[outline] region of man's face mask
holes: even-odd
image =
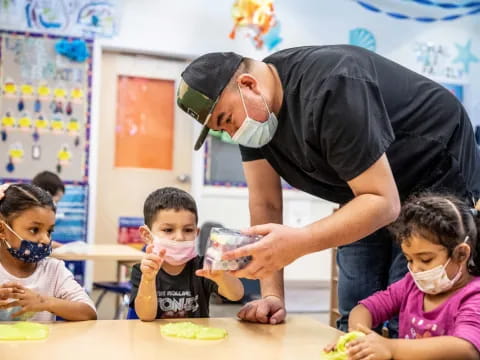
[[[3,240],[7,246],[9,253],[14,257],[26,263],[36,263],[50,255],[52,250],[51,243],[45,244],[22,239],[9,225],[2,221],[6,228],[19,238],[21,242],[19,248],[17,249],[11,247],[7,240]]]
[[[269,143],[273,137],[278,127],[278,120],[273,112],[271,112],[263,96],[262,98],[269,114],[268,119],[264,122],[257,121],[249,117],[241,90],[238,84],[237,85],[240,95],[246,116],[244,121],[240,127],[235,133],[232,138],[234,142],[246,147],[255,148],[259,148]]]
[[[195,241],[177,241],[164,238],[158,236],[152,233],[152,231],[146,225],[145,227],[153,238],[153,251],[157,256],[162,248],[166,250],[165,257],[165,261],[170,264],[176,266],[181,265],[186,263],[198,255],[195,246]]]

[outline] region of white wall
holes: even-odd
[[[277,13],[282,25],[283,48],[303,45],[347,43],[349,30],[358,27],[365,27],[376,35],[378,52],[418,71],[411,48],[416,40],[432,41],[441,43],[457,41],[464,44],[470,37],[473,41],[472,51],[480,55],[480,27],[478,16],[447,23],[423,24],[410,21],[402,21],[389,18],[385,15],[369,12],[348,0],[329,1],[325,0],[275,0]],[[98,48],[104,46],[161,53],[196,56],[207,52],[224,50],[235,51],[260,60],[268,52],[255,50],[250,42],[239,34],[234,42],[227,37],[232,28],[231,11],[232,0],[184,0],[180,1],[140,0],[125,0],[119,36],[113,39],[103,40],[97,43],[97,63],[99,54]],[[202,186],[203,156],[198,152],[194,157],[193,182],[193,192],[199,203],[201,220],[215,220],[232,227],[243,227],[248,225],[247,194],[245,189],[224,189],[206,188]],[[285,222],[295,226],[298,215],[302,218],[301,223],[309,223],[332,212],[332,204],[295,192],[287,192],[284,206]],[[286,279],[328,280],[330,276],[330,257],[328,251],[298,260],[286,270]],[[475,121],[480,124],[480,64],[472,65],[471,79],[466,96],[467,107]],[[381,7],[392,9],[402,3],[395,0],[371,0]],[[443,11],[437,10],[433,14],[442,15]],[[417,5],[419,10],[430,8]]]

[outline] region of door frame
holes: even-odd
[[[103,55],[107,52],[128,55],[140,55],[156,57],[165,60],[190,62],[198,56],[190,54],[171,53],[138,48],[117,46],[109,44],[104,40],[99,40],[94,42],[92,58],[92,77],[90,113],[91,120],[90,127],[90,149],[88,162],[89,172],[88,184],[87,235],[87,243],[94,243],[96,225],[97,191],[96,186],[98,178],[98,169],[99,163],[98,159],[99,147],[99,121],[101,110],[101,99]],[[195,198],[196,194],[199,189],[196,185],[202,182],[202,176],[203,172],[198,172],[198,165],[195,163],[200,159],[196,153],[192,158],[191,181],[192,194]],[[91,291],[93,282],[93,263],[86,261],[84,282],[87,291]],[[200,131],[200,126],[195,124],[193,131],[193,137],[192,142],[193,144]]]

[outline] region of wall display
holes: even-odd
[[[2,28],[8,30],[16,30],[46,32],[72,36],[84,36],[89,37],[96,36],[111,37],[118,33],[120,0],[8,0],[2,0],[0,3],[0,23]]]
[[[435,78],[447,78],[456,81],[464,81],[468,80],[471,66],[480,62],[480,58],[471,51],[472,41],[469,40],[465,42],[457,42],[453,44],[445,43],[443,44],[432,42],[419,41],[414,44],[413,48],[418,66],[417,71],[427,76]]]
[[[212,186],[233,187],[245,187],[247,186],[243,171],[241,156],[238,145],[232,142],[228,134],[219,132],[211,132],[205,143],[204,174],[204,185]],[[294,189],[282,179],[282,187],[285,189]]]
[[[144,247],[145,243],[140,236],[139,227],[144,225],[143,217],[119,217],[118,244],[128,245],[140,250]]]
[[[13,180],[29,180],[41,171],[48,170],[56,173],[67,183],[87,184],[88,168],[90,113],[90,97],[92,64],[89,56],[85,57],[85,53],[91,54],[93,44],[91,40],[86,41],[76,38],[65,39],[52,35],[11,32],[0,32],[0,87],[2,95],[0,101],[0,176]],[[58,44],[75,44],[75,52],[80,47],[82,55],[74,60],[57,50]]]

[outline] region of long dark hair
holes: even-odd
[[[399,243],[408,242],[411,236],[417,234],[430,241],[444,246],[448,250],[449,256],[452,256],[454,249],[466,239],[467,235],[469,239],[467,243],[471,249],[471,254],[468,264],[468,270],[471,275],[480,276],[480,243],[479,239],[480,231],[480,215],[477,209],[473,208],[454,196],[428,193],[424,193],[409,198],[403,205],[398,219],[389,227]]]
[[[0,215],[7,221],[11,221],[18,216],[24,211],[36,207],[40,207],[51,208],[55,213],[56,209],[51,196],[49,193],[34,185],[28,184],[14,184],[9,186],[5,192],[4,197],[0,201]]]

